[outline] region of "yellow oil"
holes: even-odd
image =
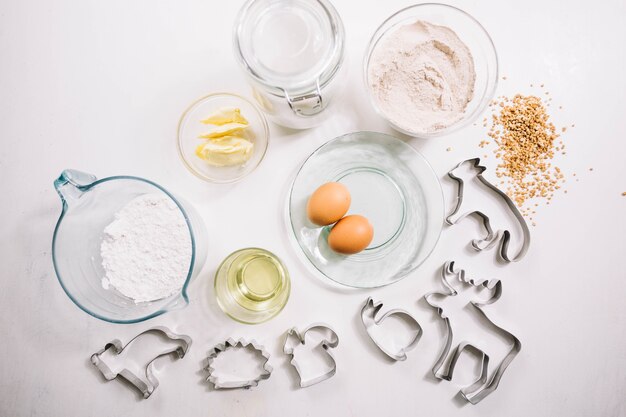
[[[255,323],[265,321],[277,314],[284,306],[288,300],[290,289],[290,282],[287,270],[278,257],[270,252],[259,248],[247,248],[233,253],[227,257],[217,271],[215,283],[215,289],[218,302],[220,306],[228,315],[237,320],[247,323]]]

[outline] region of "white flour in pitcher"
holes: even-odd
[[[164,194],[145,194],[133,199],[114,215],[114,219],[104,230],[100,251],[105,275],[101,282],[105,289],[113,287],[122,294],[134,300],[136,303],[161,299],[180,291],[187,277],[192,253],[190,232],[184,217],[176,204]]]

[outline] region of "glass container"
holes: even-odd
[[[286,218],[299,254],[313,271],[338,283],[353,287],[366,288],[377,287],[394,283],[416,269],[430,254],[437,244],[444,222],[444,205],[442,189],[436,174],[425,158],[413,148],[399,139],[378,132],[355,132],[333,139],[314,151],[302,165],[293,182],[289,196]],[[310,195],[321,185],[328,182],[339,182],[346,186],[351,196],[351,204],[347,214],[359,214],[368,218],[374,229],[374,239],[364,251],[351,255],[344,255],[334,252],[327,243],[327,237],[332,226],[320,227],[311,223],[307,218],[306,207]]]
[[[182,115],[179,121],[177,143],[179,154],[183,163],[192,174],[205,181],[219,183],[230,183],[238,181],[252,172],[260,165],[266,153],[269,141],[269,127],[263,114],[256,105],[249,100],[236,94],[226,93],[214,93],[197,100],[188,107]],[[245,138],[252,142],[254,147],[250,159],[241,165],[231,166],[211,166],[195,154],[196,147],[207,140],[198,138],[208,129],[206,124],[200,122],[213,113],[224,108],[238,108],[249,123],[245,131]]]
[[[337,100],[345,73],[343,64],[344,58],[344,29],[340,16],[332,5],[327,0],[249,0],[241,9],[236,19],[234,29],[234,49],[237,60],[245,72],[253,90],[253,94],[259,105],[271,121],[284,126],[297,129],[309,128],[318,125],[332,112]]]
[[[442,136],[455,131],[473,122],[484,110],[493,97],[496,89],[498,78],[498,60],[495,47],[489,35],[482,25],[474,18],[460,9],[446,4],[424,3],[407,7],[397,12],[384,21],[375,32],[370,41],[364,59],[364,73],[365,87],[367,91],[372,105],[379,115],[385,118],[395,130],[410,136],[425,138]],[[473,97],[466,107],[461,119],[446,128],[430,132],[417,132],[409,131],[395,124],[381,111],[375,98],[370,91],[369,68],[371,55],[381,40],[401,26],[413,23],[419,20],[450,28],[457,34],[460,40],[466,44],[472,54],[476,76]]]
[[[207,235],[205,227],[201,219],[189,204],[174,196],[160,185],[142,178],[127,176],[116,176],[97,180],[95,176],[74,170],[66,170],[53,182],[62,202],[62,211],[55,229],[52,244],[52,255],[55,272],[62,287],[70,299],[85,312],[99,319],[114,323],[131,323],[140,322],[174,309],[185,307],[189,301],[187,290],[190,281],[202,267],[206,256]],[[179,209],[187,224],[191,243],[191,255],[187,274],[180,292],[160,300],[138,303],[113,289],[103,289],[102,279],[105,275],[100,250],[104,228],[114,220],[114,214],[135,198],[145,194],[165,194]]]
[[[276,255],[264,249],[256,248],[245,248],[231,254],[221,263],[216,273],[214,286],[216,298],[221,309],[230,317],[237,321],[248,324],[255,324],[267,321],[279,313],[287,303],[290,293],[290,280],[287,268]]]

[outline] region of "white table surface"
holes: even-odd
[[[569,153],[558,163],[568,174],[577,173],[578,183],[571,178],[563,192],[538,210],[530,253],[521,263],[497,266],[493,252],[477,254],[467,250],[467,242],[478,229],[472,220],[445,230],[436,250],[424,265],[401,282],[375,291],[353,291],[333,286],[310,274],[287,239],[281,209],[289,181],[299,163],[324,141],[355,130],[392,131],[371,109],[362,90],[361,59],[368,38],[383,18],[410,3],[405,1],[335,1],[345,23],[351,76],[343,110],[318,129],[294,132],[271,126],[272,139],[265,160],[255,173],[234,185],[208,185],[186,172],[175,149],[175,134],[179,113],[197,97],[216,90],[250,94],[231,51],[231,25],[241,1],[22,1],[0,2],[0,175],[2,179],[0,326],[0,416],[224,415],[251,416],[303,415],[352,416],[399,415],[626,416],[626,275],[620,261],[625,254],[626,174],[626,69],[625,65],[626,9],[624,2],[466,1],[457,3],[485,25],[497,46],[504,81],[499,82],[498,94],[532,93],[529,83],[544,83],[563,110],[552,109],[556,123],[577,125],[564,135]],[[75,307],[62,290],[54,274],[50,252],[52,232],[61,207],[51,182],[68,166],[102,176],[129,174],[150,178],[191,201],[206,220],[211,245],[204,271],[191,287],[191,304],[186,308],[136,325],[114,325],[92,318]],[[509,367],[498,390],[477,406],[465,405],[454,398],[463,380],[436,383],[428,373],[441,349],[442,329],[433,312],[418,300],[427,292],[441,288],[436,276],[444,260],[456,259],[472,270],[504,281],[504,297],[489,310],[524,342],[522,352]],[[217,309],[211,281],[218,262],[232,251],[246,246],[261,246],[281,255],[291,272],[293,285],[290,302],[280,316],[261,326],[235,324]],[[159,389],[145,402],[118,381],[105,383],[87,359],[113,337],[125,340],[144,329],[160,323],[192,336],[195,342],[185,360],[161,365]],[[248,392],[210,391],[202,380],[201,361],[211,346],[231,335],[255,338],[271,351],[275,370],[271,378]],[[293,374],[279,348],[286,328],[319,321],[332,324],[342,339],[335,353],[340,369],[333,379],[304,390],[294,388]],[[362,331],[357,315],[363,300],[369,295],[414,313],[424,328],[424,337],[406,362],[391,364],[374,349]],[[410,144],[425,154],[441,177],[459,160],[486,153],[477,146],[486,131],[479,124],[438,140],[412,140]],[[229,216],[242,216],[245,221],[227,225]],[[494,157],[484,161],[493,169]]]

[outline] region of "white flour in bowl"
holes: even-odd
[[[379,109],[387,119],[400,128],[413,133],[430,133],[447,128],[460,120],[468,103],[472,100],[476,75],[473,58],[469,49],[450,28],[420,21],[397,27],[382,38],[376,46],[371,55],[368,66],[368,79],[370,91]]]
[[[184,217],[176,204],[164,194],[145,194],[133,199],[114,215],[114,219],[104,230],[100,251],[105,275],[101,282],[105,289],[113,287],[122,294],[134,300],[136,303],[161,299],[180,291],[188,275],[192,252],[190,232]]]

